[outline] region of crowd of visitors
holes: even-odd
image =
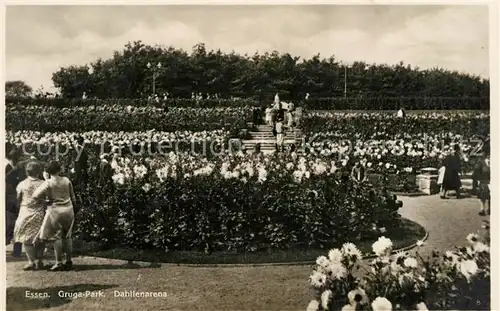
[[[300,124],[300,119],[302,116],[302,108],[297,108],[293,102],[281,102],[277,93],[273,102],[273,103],[269,105],[263,110],[259,108],[255,108],[253,112],[253,122],[255,125],[259,125],[263,122],[267,125],[272,127],[273,134],[276,138],[276,151],[284,151],[284,139],[286,131],[293,132]]]

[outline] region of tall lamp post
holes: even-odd
[[[156,78],[158,77],[159,73],[158,71],[161,70],[162,66],[160,62],[158,62],[156,66],[152,66],[150,62],[147,63],[147,68],[149,69],[153,68],[153,82],[152,86],[153,92],[153,96],[156,95]]]
[[[347,96],[347,71],[348,65],[344,65],[344,98],[348,97]]]

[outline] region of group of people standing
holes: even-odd
[[[75,214],[76,200],[72,182],[66,177],[62,175],[62,164],[56,160],[45,164],[32,156],[27,157],[14,148],[7,156],[6,171],[6,245],[14,243],[14,256],[21,256],[21,246],[23,246],[29,263],[22,269],[27,270],[37,270],[44,269],[43,256],[45,249],[46,243],[54,243],[55,263],[49,270],[53,271],[72,270],[72,242],[71,238]],[[63,254],[65,259],[63,263]]]
[[[284,147],[284,141],[285,131],[289,131],[294,132],[294,128],[300,125],[301,114],[301,110],[299,107],[297,110],[293,102],[281,102],[279,98],[278,94],[276,94],[273,104],[265,109],[265,123],[273,128],[273,133],[276,138],[276,151],[283,151]]]
[[[473,191],[479,199],[481,204],[479,214],[483,216],[490,213],[490,164],[489,141],[486,141],[480,153],[473,171]],[[453,152],[444,158],[442,167],[439,169],[438,184],[441,187],[440,192],[440,197],[443,199],[448,199],[447,195],[450,190],[455,191],[457,199],[461,197],[461,187],[462,185],[460,177],[462,156],[460,152],[460,145],[454,145]]]

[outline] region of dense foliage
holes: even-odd
[[[32,88],[23,81],[17,80],[15,81],[6,81],[5,84],[5,96],[8,97],[25,98],[31,96],[33,92]]]
[[[489,222],[482,225],[486,230],[482,238],[477,234],[467,235],[468,245],[454,250],[447,251],[442,255],[434,251],[430,258],[425,259],[416,252],[416,256],[406,252],[401,252],[391,255],[393,247],[391,240],[382,236],[371,246],[376,257],[371,261],[368,268],[360,271],[361,253],[353,243],[346,243],[340,248],[330,250],[327,256],[319,256],[309,281],[316,291],[317,297],[308,304],[307,311],[333,310],[351,311],[360,310],[382,311],[396,310],[490,310],[489,288],[491,288]],[[424,245],[420,241],[419,246]]]
[[[308,112],[302,122],[304,135],[300,149],[310,156],[336,162],[340,167],[345,162],[351,164],[360,161],[370,171],[376,173],[402,175],[406,173],[413,175],[423,167],[440,167],[443,159],[451,149],[452,144],[458,143],[463,153],[463,173],[470,172],[474,164],[473,155],[480,150],[482,141],[489,137],[489,115],[481,112],[440,112],[412,114],[403,120],[394,118],[390,113],[352,113]],[[120,146],[126,152],[133,149],[135,154],[144,155],[150,151],[158,149],[158,145],[170,145],[170,149],[161,149],[165,151],[199,151],[201,146],[205,155],[218,155],[222,147],[228,149],[228,138],[236,136],[250,118],[250,110],[245,108],[198,109],[190,108],[172,108],[166,111],[152,107],[133,107],[123,110],[119,106],[101,107],[45,108],[36,106],[25,109],[9,107],[6,115],[8,132],[7,141],[18,145],[36,142],[42,144],[74,144],[74,138],[79,135],[86,139],[86,147],[98,154],[104,142],[111,146]],[[405,178],[407,185],[391,189],[411,189],[414,185],[413,178]],[[192,150],[191,142],[198,146]],[[127,122],[116,122],[125,118]],[[174,148],[179,145],[182,150]]]
[[[342,167],[337,167],[327,162],[291,155],[272,157],[256,156],[252,154],[231,153],[212,159],[188,154],[178,155],[172,152],[166,157],[154,157],[138,156],[116,157],[110,162],[115,172],[110,185],[97,188],[98,160],[91,154],[91,178],[86,184],[76,184],[75,188],[79,198],[78,230],[88,238],[113,245],[127,245],[140,248],[215,250],[221,249],[254,251],[261,248],[285,248],[298,244],[318,247],[340,245],[346,238],[355,241],[372,237],[381,226],[389,230],[400,226],[398,210],[402,204],[385,190],[348,182],[345,176],[348,172]],[[52,159],[52,154],[35,154],[43,160]],[[66,164],[70,164],[70,158],[67,154],[62,160]],[[72,170],[66,173],[72,178]]]
[[[37,106],[21,106],[16,105],[6,107],[6,130],[30,130],[47,132],[88,131],[94,130],[119,132],[124,131],[145,131],[153,129],[159,131],[172,132],[185,130],[192,131],[209,131],[217,129],[225,129],[237,133],[239,129],[244,128],[251,114],[249,108],[209,108],[205,109],[187,108],[171,108],[163,109],[150,106],[144,107],[123,107],[118,105],[100,106],[91,106],[64,108]]]
[[[236,97],[265,99],[273,97],[276,92],[284,99],[301,99],[309,92],[313,98],[339,97],[395,97],[399,96],[414,97],[464,97],[487,98],[489,94],[489,81],[475,76],[439,69],[421,70],[402,63],[393,66],[383,65],[371,65],[361,62],[355,62],[347,69],[332,56],[326,59],[317,56],[302,60],[287,53],[283,54],[276,52],[250,56],[233,53],[227,54],[220,51],[207,51],[204,44],[195,45],[191,53],[171,47],[149,46],[139,42],[127,43],[122,51],[116,51],[111,59],[98,59],[90,65],[64,67],[54,73],[52,80],[64,98],[81,98],[84,92],[90,97],[101,98],[144,98],[153,93],[153,77],[156,82],[156,94],[168,93],[175,98],[190,98],[193,93],[212,94],[224,98]],[[346,84],[346,93],[344,93],[344,80]],[[381,105],[370,105],[375,108]],[[153,65],[149,69],[147,63]],[[161,68],[156,67],[161,62]]]
[[[297,102],[298,106],[311,110],[396,110],[402,107],[412,110],[449,110],[453,109],[472,110],[489,110],[489,97],[379,97],[336,98],[313,98]],[[158,108],[175,107],[211,108],[218,107],[261,107],[269,105],[272,101],[269,99],[260,100],[254,99],[187,99],[171,98],[154,100],[136,99],[78,99],[56,98],[32,98],[6,97],[6,106],[14,106],[23,107],[36,106],[68,108],[80,106],[110,106],[154,107]]]

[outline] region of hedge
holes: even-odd
[[[490,106],[489,97],[372,97],[368,98],[357,97],[338,98],[312,98],[308,100],[295,100],[306,109],[313,110],[396,110],[403,106],[406,110],[489,110]],[[104,100],[96,99],[33,98],[6,98],[6,105],[33,106],[50,106],[59,108],[81,106],[94,106],[113,105],[138,107],[151,106],[160,108],[169,107],[185,107],[202,108],[225,107],[248,107],[271,104],[272,98],[265,102],[249,99],[205,99],[201,100],[187,99],[173,99],[161,100],[158,102],[142,99],[108,99]]]

